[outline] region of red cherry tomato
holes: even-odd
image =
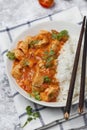
[[[41,5],[46,8],[49,8],[53,6],[54,2],[54,0],[38,0],[40,4]]]

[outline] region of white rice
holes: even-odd
[[[58,101],[61,102],[65,103],[67,98],[69,86],[71,77],[72,70],[73,66],[74,60],[75,55],[77,46],[77,42],[75,38],[72,39],[74,40],[70,39],[65,43],[60,52],[60,54],[58,58],[58,64],[56,78],[58,79],[60,86],[60,92],[58,97]],[[82,51],[81,52],[78,68],[77,75],[75,85],[74,93],[73,98],[73,102],[77,101],[79,96],[77,95],[79,95],[80,85],[81,68],[81,63]],[[87,73],[86,75],[86,91],[87,89]]]

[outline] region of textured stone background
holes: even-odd
[[[87,0],[55,0],[55,6],[53,8],[47,9],[43,8],[39,5],[38,0],[0,0],[0,28],[4,27],[5,26],[12,26],[14,24],[22,23],[28,20],[31,20],[36,18],[42,16],[46,15],[50,13],[53,13],[59,10],[65,9],[74,5],[78,5],[78,6],[81,10],[82,13],[87,14],[87,8],[86,10],[87,4]]]

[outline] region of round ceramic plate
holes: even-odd
[[[31,27],[20,34],[19,35],[14,41],[12,45],[9,50],[11,50],[16,47],[17,43],[19,40],[23,40],[26,36],[30,35],[34,35],[38,34],[40,30],[47,30],[49,31],[53,29],[56,30],[60,31],[65,29],[68,30],[70,37],[73,39],[74,36],[76,38],[76,42],[79,37],[80,31],[80,26],[76,24],[69,23],[61,21],[53,21],[51,22],[45,22],[40,24],[34,25],[36,26]],[[12,66],[12,61],[7,58],[6,59],[6,66],[7,74],[10,82],[11,81],[14,85],[12,86],[16,88],[13,89],[15,89],[22,95],[29,100],[38,104],[50,107],[61,107],[65,106],[66,102],[67,101],[61,102],[50,102],[38,101],[35,99],[31,97],[29,97],[31,96],[27,93],[19,86],[18,85],[15,80],[12,76],[10,72],[11,72]],[[78,100],[74,102],[74,104],[78,102]]]

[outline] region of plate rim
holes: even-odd
[[[12,44],[9,48],[8,50],[11,50],[15,45],[16,47],[18,39],[22,40],[20,39],[21,35],[22,35],[35,27],[42,26],[45,24],[52,23],[50,24],[58,23],[56,24],[61,23],[62,24],[63,23],[67,25],[72,25],[78,27],[80,30],[80,25],[73,23],[65,21],[45,21],[47,22],[42,22],[38,24],[38,23],[34,25],[33,25],[30,27],[24,30],[13,40]],[[65,107],[65,106],[64,102],[62,105],[62,103],[60,104],[56,104],[59,102],[52,102],[48,103],[50,102],[39,101],[33,98],[29,98],[31,97],[23,94],[25,93],[29,95],[29,94],[22,89],[16,82],[16,80],[15,83],[17,86],[14,85],[14,86],[16,90],[17,91],[24,97],[28,100],[34,103],[36,103],[40,105],[42,105],[48,107]],[[6,73],[8,77],[10,83],[11,82],[13,81],[13,84],[15,79],[11,76],[11,75],[8,71],[7,65],[9,60],[11,63],[12,61],[11,62],[6,56],[6,65],[5,63],[6,67]],[[75,101],[72,105],[76,104],[77,103],[79,102],[77,101]],[[21,92],[24,91],[24,93]],[[12,88],[14,89],[13,86]],[[23,91],[20,91],[21,90]]]

